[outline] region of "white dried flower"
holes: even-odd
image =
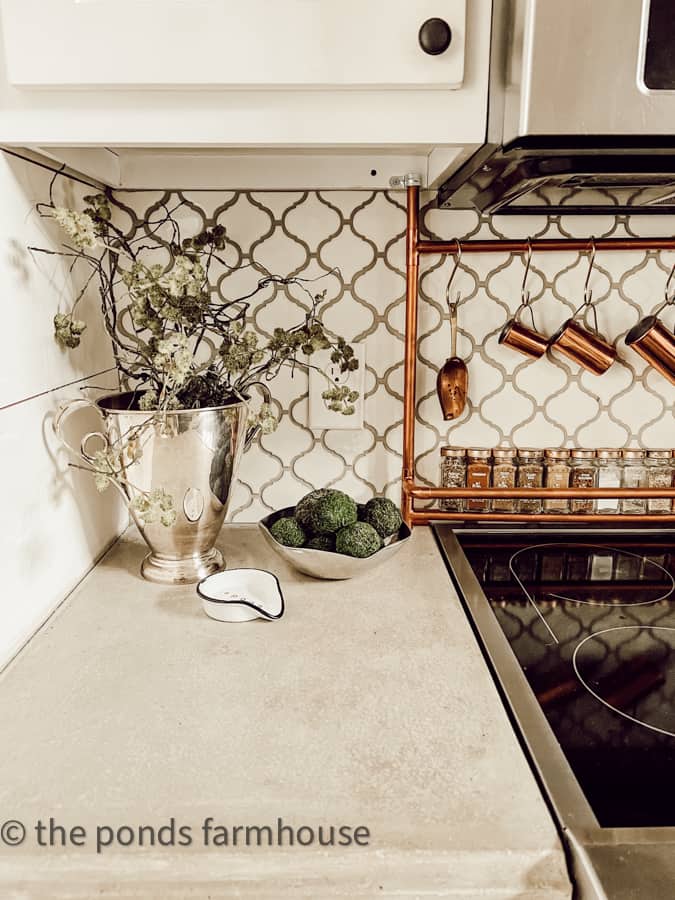
[[[116,469],[114,456],[107,450],[98,450],[93,455],[94,478],[96,489],[102,493],[107,489],[111,481],[116,475]]]
[[[139,401],[139,409],[142,411],[153,411],[157,409],[158,403],[158,397],[157,392],[153,389],[144,392]]]
[[[148,493],[139,494],[131,501],[131,507],[142,521],[144,525],[154,524],[158,521],[167,528],[173,525],[176,519],[176,515],[172,496],[162,488],[157,488]]]
[[[163,286],[173,298],[179,298],[183,296],[196,297],[200,295],[205,275],[204,269],[200,262],[194,261],[183,255],[179,255],[175,258],[173,267],[161,282]]]
[[[59,225],[63,228],[72,240],[75,246],[81,249],[92,249],[98,246],[98,240],[95,231],[95,224],[93,220],[88,214],[62,207],[54,207],[54,217]]]
[[[57,313],[53,318],[55,340],[64,348],[72,349],[78,347],[81,341],[81,336],[86,327],[85,322],[73,318],[72,314],[67,314]]]
[[[249,427],[260,427],[262,434],[268,434],[273,433],[278,427],[279,421],[273,411],[272,406],[268,403],[263,403],[257,413],[251,416],[248,422]]]
[[[156,355],[154,357],[153,362],[158,371],[162,373],[165,383],[171,388],[177,388],[184,384],[192,372],[194,365],[193,355],[188,345],[188,338],[179,332],[158,342]]]
[[[341,386],[336,386],[322,392],[322,399],[324,400],[326,408],[332,411],[340,413],[346,416],[355,414],[355,406],[353,405],[359,397],[359,393],[345,385]]]

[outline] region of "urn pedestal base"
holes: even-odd
[[[141,568],[141,575],[149,581],[157,583],[171,585],[196,583],[208,576],[222,570],[225,566],[224,559],[219,550],[214,548],[203,554],[180,558],[169,558],[151,553],[144,559]]]

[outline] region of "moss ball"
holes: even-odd
[[[310,519],[315,506],[318,501],[330,493],[329,489],[323,489],[313,490],[301,498],[298,502],[295,508],[295,517],[303,528],[307,530],[311,528]]]
[[[364,521],[371,525],[378,533],[382,539],[397,533],[402,523],[402,518],[399,509],[391,500],[381,497],[377,497],[370,500],[365,507]]]
[[[276,520],[270,527],[269,531],[278,543],[290,547],[298,548],[304,546],[307,538],[306,532],[298,522],[296,518],[292,516],[287,516]]]
[[[338,553],[358,558],[366,558],[377,552],[382,546],[382,541],[376,530],[366,522],[356,522],[341,529],[336,536],[336,549]]]
[[[310,538],[305,545],[307,549],[312,549],[331,552],[335,551],[336,540],[334,534],[320,534]]]
[[[307,518],[310,530],[317,534],[329,534],[334,533],[344,527],[357,521],[357,507],[355,501],[342,491],[330,489],[322,496],[312,502]]]

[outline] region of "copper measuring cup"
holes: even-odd
[[[675,304],[675,292],[669,296],[669,286],[675,274],[675,264],[669,276],[666,286],[664,303],[658,308],[654,314],[644,317],[628,332],[625,338],[625,344],[633,349],[648,363],[672,383],[675,384],[675,337],[664,326],[658,317],[660,312],[667,306]]]
[[[499,336],[498,343],[511,348],[531,358],[536,359],[544,355],[548,346],[548,339],[537,331],[533,313],[531,307],[530,292],[526,290],[526,283],[532,255],[532,248],[528,238],[528,252],[521,290],[521,304],[513,317],[506,323]],[[532,324],[532,329],[522,323],[521,319],[525,311],[529,312]]]
[[[584,299],[573,315],[564,322],[551,338],[549,343],[550,349],[555,349],[593,374],[600,375],[605,373],[616,359],[617,353],[616,348],[602,337],[599,331],[596,311],[592,301],[592,293],[588,285],[595,257],[595,244],[593,239],[589,268],[584,287]],[[593,321],[589,329],[587,319],[588,313],[592,313]]]

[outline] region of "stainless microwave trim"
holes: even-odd
[[[478,534],[482,536],[512,534],[522,536],[531,532],[534,541],[542,536],[564,535],[567,540],[574,535],[601,534],[602,530],[583,528],[520,528],[454,528],[450,525],[437,523],[432,526],[439,546],[473,626],[506,708],[513,721],[530,763],[557,822],[562,840],[566,843],[578,900],[602,900],[632,896],[621,861],[626,857],[655,859],[673,881],[666,882],[672,893],[675,882],[675,827],[651,828],[602,828],[587,801],[523,672],[457,539],[458,534]],[[641,536],[669,534],[675,540],[675,532],[648,528],[640,532]],[[650,892],[640,893],[640,900],[655,900],[671,894]],[[615,529],[612,534],[635,534],[629,529]]]
[[[438,203],[443,207],[477,210],[485,214],[566,215],[675,214],[675,90],[649,89],[645,82],[650,11],[658,0],[612,0],[608,3],[573,0],[493,0],[488,113],[485,144],[439,188]]]
[[[494,90],[504,91],[504,106],[501,125],[498,129],[500,143],[505,145],[527,136],[591,137],[601,135],[620,141],[622,135],[672,136],[675,119],[672,92],[651,91],[648,98],[639,84],[638,69],[640,56],[644,58],[649,0],[564,0],[495,0],[495,5],[505,2],[505,28],[493,31],[492,44],[495,81],[490,84],[490,115],[500,116],[499,108],[492,103]]]

